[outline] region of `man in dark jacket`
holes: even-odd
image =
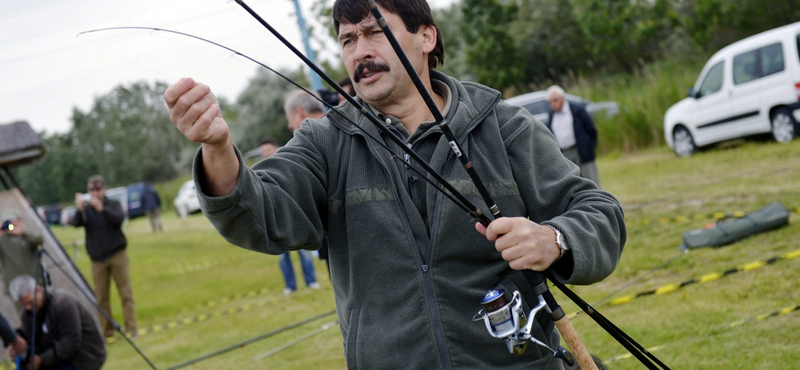
[[[142,195],[142,204],[147,213],[153,232],[163,231],[163,227],[160,216],[161,204],[161,199],[157,191],[151,182],[145,182],[144,191]]]
[[[449,143],[392,48],[364,0],[336,0],[332,13],[344,63],[361,102],[379,117],[382,127],[406,139],[401,145],[389,139],[347,102],[323,118],[301,125],[292,139],[275,154],[248,169],[235,145],[211,88],[186,77],[165,91],[165,98],[173,122],[189,140],[202,143],[194,162],[194,176],[203,213],[229,242],[254,251],[277,254],[292,250],[318,248],[328,232],[331,276],[348,369],[562,369],[561,362],[540,346],[530,345],[521,357],[510,354],[504,342],[491,337],[482,323],[471,321],[488,289],[503,288],[508,296],[518,290],[529,305],[538,302],[534,289],[520,270],[549,270],[565,283],[589,284],[602,280],[614,270],[626,238],[622,208],[615,198],[578,174],[578,168],[565,159],[548,129],[523,109],[505,104],[496,89],[457,80],[432,70],[445,60],[442,39],[426,0],[376,0],[379,8],[421,79],[423,85],[461,143],[504,216],[486,226],[472,224],[461,208],[408,168],[420,164],[397,159],[400,145],[411,148],[470,199],[479,199],[476,188],[453,153]],[[560,342],[550,317],[540,314],[533,325],[534,337],[554,348]],[[488,206],[480,204],[481,211],[488,214]]]
[[[119,202],[105,197],[105,181],[100,175],[89,177],[88,184],[90,199],[87,206],[82,194],[76,193],[75,200],[77,211],[72,224],[77,227],[85,225],[85,238],[87,251],[92,261],[92,276],[98,303],[111,317],[111,311],[109,301],[110,278],[114,278],[122,303],[126,331],[129,336],[136,337],[136,326],[134,301],[130,282],[129,261],[125,251],[127,242],[121,228],[124,217],[124,213]],[[110,337],[114,335],[114,327],[100,314],[104,337]]]
[[[36,309],[35,344],[33,357],[29,359],[30,369],[87,370],[96,370],[101,368],[106,358],[106,353],[103,339],[99,332],[91,312],[75,298],[65,291],[53,290],[46,294],[31,276],[21,275],[10,283],[11,296],[26,310],[22,313],[20,333],[31,346],[33,313]]]
[[[552,110],[550,111],[547,126],[554,134],[565,157],[580,167],[580,175],[591,180],[600,188],[599,176],[595,161],[595,149],[597,145],[597,131],[594,123],[584,106],[571,104],[566,100],[564,90],[558,86],[551,86],[547,91],[548,101]]]

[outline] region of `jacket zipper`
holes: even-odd
[[[415,239],[405,207],[396,188],[393,188],[393,192],[403,215],[402,218],[408,230],[412,232],[411,240],[415,247],[417,260],[421,268],[425,289],[426,302],[429,306],[430,318],[433,324],[437,347],[442,365],[443,369],[450,370],[452,367],[446,354],[446,349],[444,337],[438,311],[436,310],[434,288],[433,282],[429,272],[430,268],[429,264],[423,260],[420,248]],[[375,158],[381,158],[374,151],[372,145],[365,141],[369,150]],[[386,173],[391,174],[390,170],[382,160],[378,160]]]

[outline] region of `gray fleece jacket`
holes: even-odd
[[[381,138],[377,128],[348,103],[338,108],[351,122],[332,112],[320,120],[304,123],[289,143],[272,156],[249,168],[241,161],[237,188],[225,197],[210,197],[204,194],[200,152],[195,160],[195,179],[203,211],[226,240],[243,248],[274,255],[290,250],[318,248],[326,231],[329,238],[330,268],[348,369],[561,369],[561,365],[547,351],[530,344],[522,357],[509,354],[504,343],[488,335],[483,323],[471,320],[481,307],[480,300],[490,288],[504,288],[507,294],[519,290],[528,302],[536,302],[535,294],[520,272],[511,270],[491,243],[474,230],[474,220],[430,185],[424,194],[428,224],[424,222],[409,193],[404,165],[362,132]],[[445,82],[451,91],[452,104],[446,119],[505,216],[525,216],[538,223],[550,224],[562,231],[572,249],[572,258],[557,268],[564,283],[589,284],[602,280],[616,268],[626,237],[622,208],[615,198],[579,176],[579,169],[563,157],[551,132],[523,109],[501,102],[499,92],[474,83],[462,83],[435,71],[432,77]],[[445,139],[434,135],[438,141],[428,163],[490,215],[464,169],[458,163]],[[560,341],[550,318],[540,314],[535,330],[536,337],[554,347]]]

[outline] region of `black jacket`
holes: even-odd
[[[75,226],[85,226],[86,232],[86,244],[88,253],[92,261],[101,262],[106,260],[119,251],[125,249],[127,244],[126,238],[122,232],[121,227],[124,217],[124,213],[119,202],[113,199],[105,198],[103,201],[103,211],[99,212],[92,207],[87,202],[83,212],[78,211],[73,219],[72,224]]]
[[[65,291],[53,290],[47,297],[42,309],[38,312],[36,319],[38,323],[36,335],[36,352],[41,358],[43,367],[50,368],[55,368],[57,363],[69,361],[77,368],[81,370],[96,370],[101,368],[106,358],[105,344],[95,321],[95,315],[75,298]],[[23,311],[21,318],[22,323],[20,331],[30,346],[32,316],[32,312]],[[46,332],[42,329],[42,325],[47,328]]]
[[[597,130],[593,121],[583,105],[579,105],[570,103],[569,107],[573,117],[573,125],[576,141],[576,145],[581,163],[588,163],[595,160],[595,149],[597,145]],[[554,113],[551,109],[548,113],[548,121],[546,125],[548,129],[552,132],[552,122]]]

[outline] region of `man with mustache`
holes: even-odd
[[[489,336],[483,324],[471,321],[488,289],[503,289],[508,298],[517,289],[529,305],[536,302],[536,293],[519,270],[550,270],[565,283],[590,284],[609,276],[618,262],[626,237],[622,208],[615,198],[579,176],[578,168],[563,157],[551,132],[523,109],[502,103],[499,92],[474,83],[462,82],[432,70],[445,61],[442,39],[426,0],[377,0],[377,4],[420,77],[506,217],[494,220],[487,228],[471,222],[461,209],[408,168],[419,164],[393,160],[384,148],[365,136],[364,131],[380,138],[395,154],[401,151],[348,103],[339,109],[351,122],[334,113],[300,128],[281,151],[250,169],[244,164],[209,86],[184,78],[164,93],[173,121],[189,140],[202,143],[193,167],[203,210],[222,235],[233,244],[264,253],[278,254],[289,250],[318,248],[327,230],[332,280],[348,369],[378,369],[528,368],[561,369],[563,365],[546,350],[531,344],[522,356],[510,355],[504,343]],[[342,59],[354,85],[359,100],[443,176],[478,204],[479,196],[464,169],[458,163],[440,129],[363,0],[337,0],[333,7],[334,26],[342,49]],[[553,347],[560,341],[549,316],[541,314],[533,328],[535,337]]]

